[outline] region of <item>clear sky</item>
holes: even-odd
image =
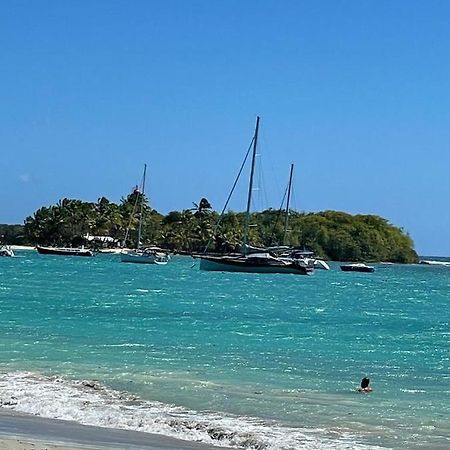
[[[381,0],[320,0],[300,1],[206,0],[122,1],[78,0],[28,1],[13,0],[2,2],[0,17],[0,223],[20,223],[40,206],[49,206],[64,197],[95,201],[102,195],[117,203],[140,179],[144,162],[149,166],[148,193],[152,207],[163,213],[188,207],[205,195],[216,210],[221,210],[250,141],[257,115],[261,116],[261,155],[268,206],[278,207],[291,162],[295,163],[295,208],[309,212],[329,209],[381,215],[410,233],[420,254],[450,255],[450,151],[450,1]],[[244,187],[231,205],[234,210],[245,210]]]

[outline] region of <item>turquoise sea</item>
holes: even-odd
[[[245,449],[329,449],[369,448],[450,449],[450,267],[415,265],[377,265],[374,274],[340,272],[338,263],[329,271],[318,271],[312,276],[201,272],[189,257],[174,257],[167,266],[123,264],[117,255],[100,254],[93,258],[50,256],[19,250],[16,258],[0,258],[0,404],[5,408],[96,425],[154,432]],[[374,392],[369,395],[356,393],[361,377],[369,375]]]

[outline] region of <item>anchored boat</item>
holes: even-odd
[[[140,209],[139,215],[138,236],[135,250],[125,250],[121,252],[121,261],[128,263],[151,264],[158,264],[162,265],[167,264],[170,258],[167,252],[155,246],[146,247],[142,247],[141,244],[142,229],[144,217],[144,205],[145,199],[144,194],[145,190],[146,172],[147,166],[145,163],[144,168],[141,192],[136,188],[136,206],[138,200],[140,201],[139,205]],[[127,239],[130,227],[129,225],[126,235],[125,242]]]
[[[363,263],[350,263],[352,264],[342,265],[340,266],[341,270],[347,272],[374,272],[375,268],[371,266],[369,266]]]
[[[242,253],[229,255],[215,256],[205,254],[193,256],[200,259],[200,269],[208,271],[244,272],[249,273],[288,273],[306,275],[313,273],[314,269],[313,263],[307,263],[303,260],[297,260],[280,257],[268,250],[262,249],[254,249],[248,245],[249,237],[250,215],[256,154],[260,118],[257,117],[255,130],[251,146],[253,150],[248,192],[247,205],[244,229],[243,244],[241,247]],[[245,158],[247,158],[250,147]]]
[[[52,247],[36,246],[36,250],[41,254],[51,255],[74,256],[81,256],[92,257],[96,255],[92,250],[83,248],[58,247]]]

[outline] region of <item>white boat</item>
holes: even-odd
[[[439,266],[450,266],[450,261],[446,261],[430,260],[420,260],[419,263],[421,264]]]
[[[131,250],[125,250],[121,252],[121,261],[127,263],[152,264],[157,264],[162,265],[167,264],[170,258],[167,252],[155,246],[145,247],[141,247],[141,239],[143,222],[144,212],[144,193],[145,191],[146,163],[144,169],[141,192],[138,193],[140,201],[140,207],[137,244],[135,249]],[[129,225],[126,235],[125,242],[127,239],[130,227]]]
[[[305,250],[293,249],[287,249],[281,256],[287,259],[291,259],[298,262],[302,262],[307,265],[312,265],[316,269],[326,270],[330,270],[330,267],[326,261],[319,259],[314,256],[314,252]]]
[[[363,272],[370,273],[375,271],[375,269],[373,266],[369,266],[364,263],[349,263],[351,264],[341,265],[340,267],[342,271],[349,272]]]
[[[252,142],[253,147],[251,169],[250,174],[246,212],[244,228],[243,244],[241,248],[242,253],[235,255],[224,255],[220,256],[203,254],[194,256],[200,259],[200,269],[207,271],[220,271],[235,272],[258,273],[288,273],[306,275],[311,274],[314,270],[313,265],[309,265],[301,261],[288,260],[277,256],[273,253],[263,249],[253,249],[248,243],[250,220],[250,212],[255,164],[259,125],[260,118],[257,116],[255,131]]]
[[[8,245],[0,245],[0,257],[11,257],[15,256],[14,253],[14,252],[10,246]]]
[[[318,269],[326,270],[330,270],[330,267],[326,261],[318,259],[314,259],[314,263],[313,263],[315,268]]]
[[[287,244],[288,239],[287,238],[289,229],[288,225],[289,221],[291,189],[294,165],[292,163],[291,165],[287,195],[287,201],[286,206],[284,230],[283,243],[284,245],[274,249],[275,254],[285,260],[292,261],[299,265],[306,267],[311,267],[314,269],[330,270],[329,266],[325,261],[318,259],[314,256],[314,252],[303,249],[289,247]]]
[[[135,250],[130,250],[126,252],[121,252],[121,261],[131,263],[152,264],[156,264],[163,265],[168,263],[170,256],[163,250],[157,247],[149,247],[147,248],[142,248]]]

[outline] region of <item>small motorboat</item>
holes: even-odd
[[[0,245],[0,257],[11,257],[15,256],[13,251],[11,247],[8,245]]]
[[[443,266],[450,266],[450,262],[448,261],[430,260],[420,260],[419,263],[422,264],[426,265]]]
[[[342,271],[349,272],[374,272],[375,268],[371,266],[369,266],[363,263],[350,263],[352,264],[341,265],[340,267]]]
[[[36,246],[36,250],[37,250],[39,254],[53,255],[72,256],[78,256],[91,257],[95,255],[95,254],[92,250],[83,248],[72,248],[56,247],[52,247]]]

